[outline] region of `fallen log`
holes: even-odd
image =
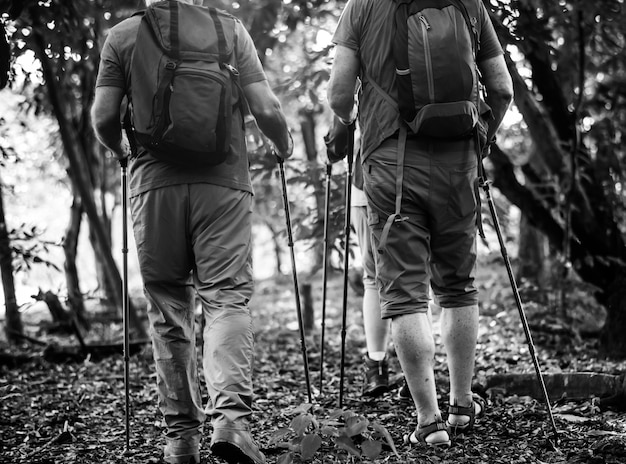
[[[49,344],[44,349],[42,353],[43,358],[47,361],[53,363],[83,362],[88,356],[92,362],[97,362],[109,356],[123,355],[123,343],[111,343],[107,344],[90,344],[82,346]],[[148,339],[147,340],[131,341],[129,344],[129,355],[132,356],[140,352],[145,345],[151,343]]]
[[[563,399],[578,400],[584,399],[599,398],[600,409],[614,409],[626,412],[626,383],[624,375],[616,375],[588,372],[575,372],[571,373],[550,373],[542,374],[548,395],[552,401]],[[496,374],[488,377],[484,389],[493,392],[498,391],[506,395],[513,395],[528,396],[543,401],[543,392],[535,374],[527,373],[519,373],[517,374]]]

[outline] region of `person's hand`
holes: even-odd
[[[277,149],[276,148],[276,152],[277,156],[283,159],[287,159],[290,158],[293,153],[294,145],[293,139],[291,134],[288,130],[288,141],[287,150],[283,152],[282,152]]]
[[[335,163],[346,157],[348,153],[348,141],[350,128],[341,121],[339,117],[335,116],[332,125],[324,139],[326,147],[326,152],[329,164]]]
[[[119,145],[116,149],[112,151],[117,160],[122,160],[126,158],[130,158],[132,154],[131,146],[129,142],[126,137],[121,137]]]

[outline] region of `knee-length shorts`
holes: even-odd
[[[428,311],[429,286],[432,286],[435,302],[446,309],[478,304],[478,293],[474,284],[476,257],[476,219],[478,199],[475,185],[477,177],[477,160],[472,141],[428,142],[408,139],[405,152],[401,214],[404,220],[393,223],[384,248],[375,253],[377,283],[381,299],[382,317],[388,318],[400,315]],[[368,201],[368,221],[375,247],[379,248],[382,231],[388,217],[395,212],[397,165],[397,140],[390,138],[383,142],[364,162],[364,188]]]

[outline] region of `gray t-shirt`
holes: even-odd
[[[173,165],[157,160],[144,150],[140,150],[140,155],[130,163],[130,195],[135,196],[150,190],[173,185],[189,183],[207,183],[252,192],[252,187],[242,119],[242,115],[237,109],[233,114],[231,152],[226,161],[219,165],[190,168]],[[100,64],[96,86],[113,86],[123,88],[126,94],[130,94],[130,78],[131,60],[141,16],[132,16],[111,29],[102,48]],[[241,22],[235,18],[235,37],[233,65],[238,69],[240,76],[240,85],[244,87],[249,84],[267,79],[266,78],[251,37]]]
[[[333,43],[344,46],[357,52],[361,66],[360,75],[363,82],[359,108],[359,120],[362,131],[362,156],[363,160],[387,138],[394,134],[400,127],[400,119],[398,110],[393,108],[367,82],[367,78],[371,78],[393,98],[397,100],[397,94],[395,86],[395,64],[392,48],[396,2],[389,0],[349,0],[343,11],[333,38]],[[468,7],[474,2],[472,11],[478,11],[480,48],[477,54],[477,62],[500,55],[502,50],[487,11],[482,2],[478,0],[464,0]]]

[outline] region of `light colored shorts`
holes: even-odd
[[[374,252],[371,235],[371,231],[368,225],[367,216],[367,210],[366,206],[351,206],[351,222],[356,232],[356,236],[359,247],[363,269],[363,284],[365,288],[372,289],[377,289],[376,278],[376,273]]]

